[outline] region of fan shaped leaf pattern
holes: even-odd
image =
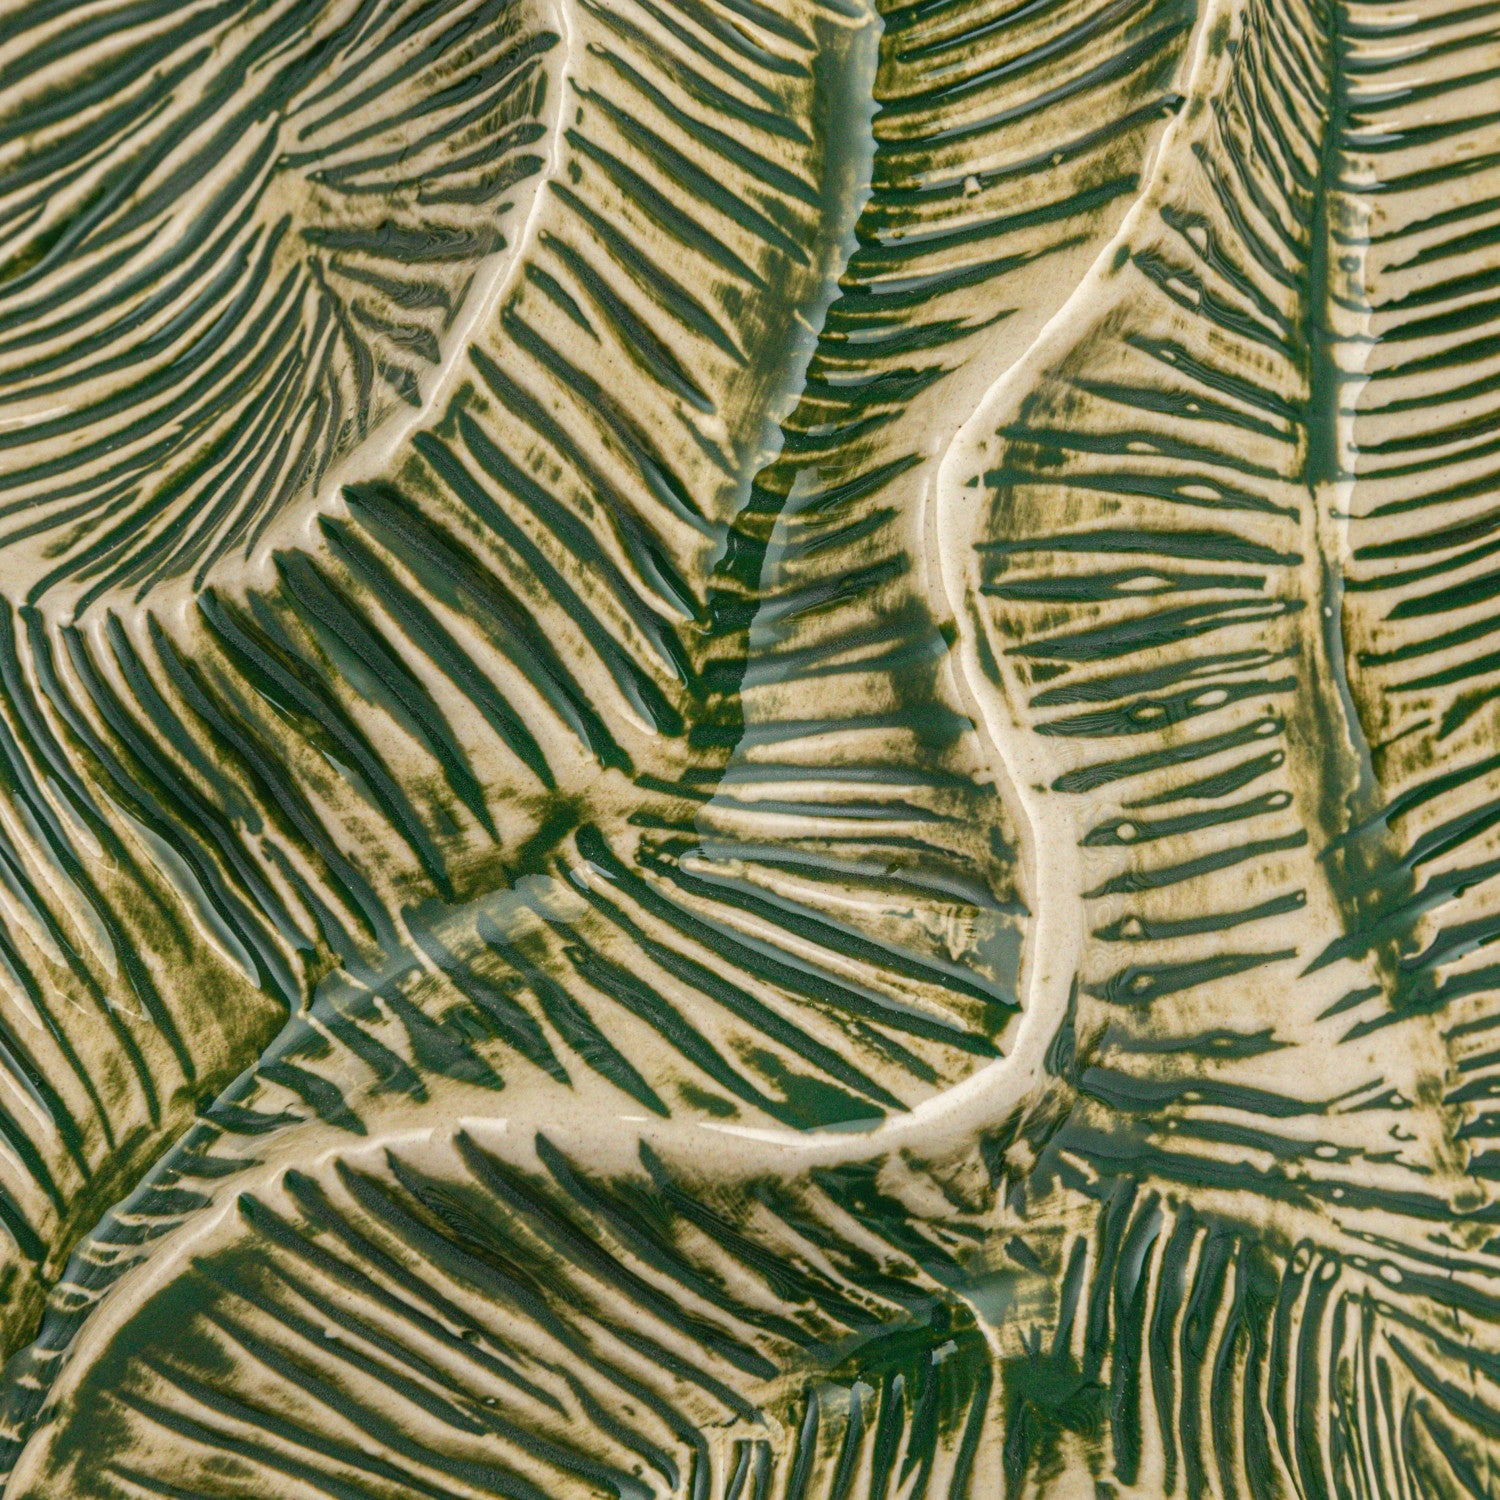
[[[17,594],[34,601],[71,584],[83,600],[106,589],[138,589],[205,568],[238,543],[253,542],[300,489],[316,489],[336,464],[405,405],[430,399],[443,352],[481,312],[504,270],[508,223],[525,215],[557,105],[557,17],[519,4],[397,7],[344,4],[309,13],[300,6],[101,7],[85,20],[67,6],[18,11],[7,27],[4,291],[7,464],[4,541],[11,578],[35,574]]]
[[[1500,36],[1487,8],[1309,0],[195,0],[0,9],[0,957],[0,1466],[6,1496],[791,1500],[1005,1496],[1490,1497],[1500,1437],[1500,1277],[1495,1156],[1492,546]]]

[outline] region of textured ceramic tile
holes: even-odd
[[[1500,338],[1500,12],[1460,0],[565,0],[561,0],[0,0],[0,1354],[0,1464],[6,1500],[1164,1500],[1494,1500],[1500,1493]]]

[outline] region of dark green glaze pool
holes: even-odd
[[[1500,109],[1500,14],[1429,0],[357,0],[0,0],[0,1354],[0,1468],[6,1500],[982,1500],[1496,1500],[1500,1495]]]

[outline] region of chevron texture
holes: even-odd
[[[45,1500],[1500,1500],[1500,179],[1500,12],[1439,0],[0,0],[0,1496]]]

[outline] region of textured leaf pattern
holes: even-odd
[[[1490,1497],[1500,1429],[1495,1090],[1493,488],[1500,37],[1488,8],[1331,0],[256,0],[0,6],[0,1303],[4,1493],[18,1497],[916,1500],[978,1496]]]
[[[72,582],[82,602],[108,589],[145,589],[192,571],[199,583],[216,558],[257,538],[300,490],[316,489],[335,464],[405,404],[420,406],[449,345],[493,298],[512,221],[524,216],[556,106],[557,18],[524,3],[454,5],[280,5],[100,6],[84,21],[62,6],[17,9],[7,25],[3,285],[6,478],[3,518],[9,575],[30,602]]]

